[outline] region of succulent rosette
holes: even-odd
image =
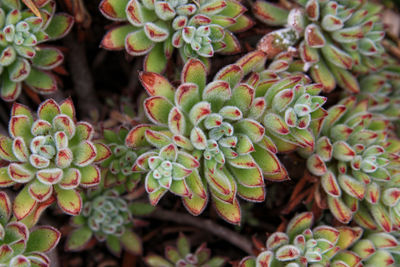
[[[285,233],[281,232],[276,232],[270,235],[267,240],[265,249],[257,257],[251,256],[246,257],[239,262],[239,267],[252,267],[259,266],[272,267],[285,266],[290,267],[313,266],[329,266],[340,267],[363,266],[396,266],[396,260],[399,254],[398,250],[399,242],[393,235],[386,233],[373,233],[365,234],[362,228],[358,227],[340,227],[336,228],[325,225],[321,225],[311,229],[313,222],[313,214],[310,212],[304,212],[294,217],[287,226]]]
[[[312,122],[317,128],[325,113],[317,114],[324,99],[314,98],[319,89],[319,85],[303,86],[308,80],[304,75],[289,75],[282,79],[274,72],[281,69],[276,66],[266,70],[264,68],[266,57],[262,52],[254,52],[246,55],[235,63],[220,70],[211,82],[206,83],[206,67],[200,60],[192,59],[186,63],[182,72],[181,83],[176,89],[166,78],[156,73],[144,72],[140,74],[141,82],[150,96],[143,102],[148,119],[155,124],[140,125],[131,130],[126,139],[126,145],[135,149],[146,147],[155,147],[155,149],[139,156],[132,170],[146,173],[145,185],[153,206],[168,190],[182,197],[185,207],[193,214],[198,215],[204,210],[210,196],[220,216],[232,223],[239,223],[241,216],[237,196],[249,201],[256,202],[265,201],[264,178],[274,181],[282,181],[287,179],[287,173],[275,154],[280,146],[284,150],[294,149],[299,146],[304,147],[313,146],[314,142],[311,130],[307,128]],[[288,127],[282,116],[286,113],[290,113],[292,124]],[[297,113],[299,105],[308,111]],[[285,140],[290,140],[291,144],[285,145]]]
[[[364,73],[380,68],[384,63],[381,57],[384,51],[381,41],[384,37],[384,31],[380,18],[381,6],[367,1],[353,1],[297,0],[301,7],[288,11],[273,4],[260,0],[253,7],[253,12],[257,18],[269,25],[287,25],[286,31],[292,32],[291,36],[297,35],[297,39],[293,38],[285,38],[288,45],[297,45],[304,71],[310,70],[313,80],[324,85],[325,92],[332,91],[338,85],[349,92],[356,93],[361,90],[356,78],[351,72]],[[286,43],[278,40],[282,44]]]
[[[51,265],[50,259],[44,254],[53,249],[58,243],[62,234],[58,230],[50,226],[40,226],[30,231],[24,223],[10,220],[12,213],[12,205],[9,198],[5,192],[0,192],[0,266],[11,266],[15,267],[36,266],[50,267]]]
[[[105,242],[109,250],[118,257],[124,249],[134,254],[141,254],[142,250],[142,244],[141,240],[131,229],[133,226],[133,218],[129,208],[128,203],[120,194],[118,188],[114,189],[103,189],[101,186],[99,189],[93,190],[86,193],[83,197],[83,209],[80,215],[72,217],[72,224],[78,228],[72,232],[68,237],[66,245],[66,249],[72,251],[82,251],[94,236],[98,242]]]
[[[14,214],[19,221],[29,215],[40,203],[44,203],[54,195],[61,209],[66,213],[76,216],[81,210],[82,203],[80,195],[77,190],[77,186],[88,187],[96,186],[100,181],[100,169],[94,164],[107,158],[110,153],[108,147],[100,143],[93,143],[94,128],[88,123],[83,121],[76,122],[74,106],[71,99],[67,99],[59,105],[54,100],[48,99],[39,106],[36,118],[26,106],[15,103],[12,108],[9,129],[10,137],[0,136],[0,158],[9,162],[8,166],[0,168],[0,184],[2,188],[18,184],[25,184],[24,188],[20,191],[13,204]]]
[[[165,247],[165,258],[158,255],[154,254],[149,255],[144,259],[147,265],[151,267],[172,267],[176,266],[181,267],[187,266],[200,267],[221,267],[225,265],[226,259],[222,257],[214,256],[216,257],[211,257],[211,250],[206,247],[206,243],[204,243],[199,247],[192,254],[190,241],[187,237],[181,234],[177,240],[177,247],[169,246]]]
[[[358,224],[365,228],[375,230],[379,229],[389,232],[399,227],[399,195],[400,147],[400,140],[390,136],[387,129],[389,122],[385,117],[373,115],[368,109],[368,100],[357,102],[355,97],[348,97],[329,109],[328,114],[323,124],[322,131],[317,141],[313,152],[301,152],[307,156],[307,167],[312,174],[321,177],[320,183],[327,196],[327,202],[330,210],[335,217],[343,223],[348,223],[353,217]]]
[[[252,20],[243,13],[247,10],[241,3],[234,0],[203,0],[199,1],[179,0],[168,1],[128,0],[117,1],[113,0],[103,0],[100,5],[100,11],[108,18],[117,22],[127,22],[110,30],[103,39],[102,46],[107,49],[114,50],[120,50],[125,49],[131,55],[135,56],[146,55],[144,62],[145,71],[161,72],[165,70],[168,61],[176,47],[179,51],[181,58],[185,61],[192,57],[199,58],[205,61],[217,52],[225,54],[231,54],[240,52],[240,44],[232,32],[239,32],[249,29],[253,24]]]
[[[64,37],[71,29],[74,21],[72,16],[64,13],[55,13],[56,5],[55,1],[51,0],[39,1],[34,1],[38,11],[34,13],[18,0],[11,0],[9,1],[1,1],[0,6],[0,84],[1,88],[0,95],[3,100],[8,101],[13,101],[17,99],[22,89],[22,83],[34,91],[41,94],[48,94],[57,90],[57,83],[55,78],[49,71],[62,63],[64,57],[61,51],[55,47],[41,46],[42,43]]]
[[[120,185],[124,185],[125,189],[129,192],[132,192],[140,180],[141,176],[139,173],[135,173],[132,171],[132,167],[138,157],[137,152],[125,146],[125,139],[129,131],[125,128],[121,127],[117,132],[110,130],[105,129],[103,132],[104,139],[104,143],[109,147],[112,153],[110,157],[101,163],[101,166],[105,169],[103,173],[102,177],[104,177],[104,186],[107,188]]]
[[[369,105],[369,110],[374,113],[384,116],[391,121],[395,122],[400,120],[400,66],[396,64],[390,64],[381,70],[375,73],[373,73],[360,77],[359,81],[361,89],[359,96],[359,99],[368,99]]]

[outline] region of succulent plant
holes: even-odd
[[[106,188],[115,186],[120,185],[124,185],[124,186],[128,192],[132,192],[140,180],[141,176],[139,173],[135,173],[132,171],[132,167],[137,158],[137,153],[131,149],[125,146],[125,138],[129,131],[125,128],[121,127],[117,133],[111,130],[105,129],[103,133],[104,139],[104,143],[110,148],[112,153],[109,158],[102,162],[101,166],[106,169],[103,174],[104,180],[104,185]]]
[[[365,266],[395,266],[396,258],[399,254],[398,250],[399,242],[394,236],[387,233],[369,233],[365,234],[362,228],[358,227],[340,227],[336,228],[325,225],[321,225],[311,229],[313,222],[313,214],[310,212],[304,212],[294,217],[287,226],[286,233],[280,232],[276,232],[270,235],[266,242],[266,248],[257,257],[251,256],[246,257],[239,263],[239,267],[253,267],[257,266],[272,267],[285,266],[289,267],[312,266],[332,266],[336,267]]]
[[[38,9],[35,14],[18,0],[10,0],[8,1],[1,1],[0,6],[0,84],[1,88],[0,95],[3,100],[8,101],[13,101],[17,99],[21,91],[23,83],[35,92],[42,94],[48,94],[57,90],[57,83],[54,76],[48,72],[62,63],[64,57],[61,51],[54,47],[39,45],[45,42],[58,39],[64,37],[71,29],[74,21],[72,16],[62,13],[55,13],[55,0],[34,1]]]
[[[69,235],[66,245],[66,250],[77,251],[82,250],[89,243],[93,236],[100,242],[105,242],[109,250],[114,254],[119,256],[123,248],[128,251],[134,254],[141,254],[142,250],[142,245],[141,240],[131,229],[133,226],[132,216],[127,201],[122,197],[117,189],[104,189],[101,185],[98,189],[90,191],[83,196],[83,209],[80,215],[72,217],[72,224],[78,228]]]
[[[191,252],[191,248],[190,242],[188,238],[181,233],[177,241],[177,247],[167,246],[165,249],[165,260],[163,257],[154,254],[148,255],[145,259],[146,264],[151,267],[171,267],[175,266],[180,267],[219,267],[224,266],[226,262],[225,258],[216,256],[211,258],[211,251],[207,248],[205,243],[198,247],[194,253]]]
[[[0,187],[7,187],[16,184],[25,184],[24,188],[20,191],[13,204],[14,214],[19,221],[29,215],[40,203],[44,203],[54,195],[61,209],[66,213],[76,215],[81,211],[81,199],[77,186],[88,187],[96,186],[100,181],[100,169],[94,164],[107,158],[110,154],[108,147],[100,143],[93,143],[94,128],[88,123],[83,121],[76,122],[74,106],[71,99],[67,99],[59,105],[54,100],[48,99],[39,106],[36,118],[26,106],[17,103],[13,104],[9,126],[9,133],[11,137],[0,136],[0,158],[9,162],[7,166],[0,169]]]
[[[358,96],[359,100],[368,99],[369,105],[369,110],[374,113],[384,116],[391,121],[395,122],[400,120],[400,66],[397,64],[391,64],[376,72],[361,77],[359,82],[361,90]]]
[[[400,165],[400,140],[390,136],[387,129],[389,122],[385,117],[373,115],[368,109],[368,100],[357,102],[355,97],[348,97],[329,109],[320,134],[313,152],[303,150],[301,153],[307,156],[307,166],[311,173],[321,177],[320,183],[327,195],[327,201],[330,210],[337,219],[343,223],[348,223],[354,217],[355,221],[363,227],[375,230],[380,229],[389,232],[399,227],[399,207],[400,191],[398,182]]]
[[[0,266],[20,267],[31,266],[37,266],[50,267],[51,261],[44,253],[45,253],[53,249],[59,242],[61,234],[58,230],[50,226],[39,226],[30,231],[24,223],[10,220],[12,213],[11,209],[12,205],[9,198],[5,192],[0,191]]]
[[[186,61],[192,57],[199,58],[204,61],[218,52],[225,54],[232,54],[240,51],[240,44],[232,32],[238,32],[246,30],[253,25],[253,20],[242,14],[247,10],[241,3],[233,0],[192,1],[184,0],[163,1],[133,0],[124,0],[120,1],[110,0],[103,0],[100,4],[100,10],[105,17],[117,22],[128,22],[111,29],[102,40],[102,46],[107,49],[114,50],[120,50],[125,49],[131,55],[135,56],[146,55],[144,62],[145,71],[160,72],[165,70],[168,59],[173,55],[173,50],[177,48],[182,59]]]
[[[385,52],[381,42],[384,36],[383,28],[380,18],[381,6],[364,0],[340,0],[336,1],[316,0],[296,0],[302,6],[288,11],[275,5],[260,0],[255,3],[253,9],[255,16],[265,23],[272,25],[287,25],[285,32],[292,33],[283,38],[278,36],[276,42],[284,46],[297,45],[304,71],[310,70],[310,74],[315,81],[323,84],[326,91],[332,91],[338,85],[353,93],[359,92],[360,88],[356,78],[351,71],[359,73],[366,73],[372,70],[376,70],[382,66],[383,62],[381,55]]]
[[[236,195],[251,202],[259,202],[265,200],[264,178],[274,181],[282,181],[287,179],[287,172],[275,155],[279,148],[288,151],[299,146],[304,147],[313,146],[314,142],[310,128],[318,126],[325,114],[320,107],[326,99],[315,96],[321,90],[319,85],[302,85],[309,80],[303,75],[289,75],[281,79],[274,71],[282,69],[274,66],[264,71],[265,54],[261,52],[254,52],[246,55],[233,64],[227,66],[219,71],[211,82],[206,83],[206,67],[199,60],[191,59],[186,63],[182,72],[181,83],[176,90],[167,79],[157,73],[147,72],[140,73],[141,82],[150,96],[143,102],[148,119],[155,124],[140,125],[133,128],[126,137],[126,146],[136,149],[147,147],[154,147],[151,151],[141,154],[133,167],[133,171],[146,173],[145,187],[154,206],[166,192],[170,191],[182,197],[185,207],[193,214],[198,215],[204,210],[209,198],[208,190],[218,212],[224,218],[232,223],[240,223],[240,208]],[[284,119],[285,113],[289,116],[286,124]]]

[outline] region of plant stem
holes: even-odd
[[[253,254],[252,249],[252,242],[241,235],[218,224],[209,219],[202,219],[193,216],[172,211],[169,211],[161,209],[156,209],[154,212],[145,216],[152,218],[166,221],[170,221],[181,224],[187,224],[198,228],[203,229],[229,242],[249,254]]]

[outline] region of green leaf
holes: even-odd
[[[58,13],[53,16],[49,25],[46,29],[46,32],[50,37],[53,40],[62,38],[67,35],[72,28],[72,27],[74,23],[74,18],[71,16],[65,13]]]
[[[286,22],[287,24],[287,20],[289,13],[287,10],[280,7],[274,4],[264,1],[257,1],[253,6],[253,11],[255,16],[263,22],[268,25],[277,26],[283,26]]]
[[[30,74],[26,80],[25,81],[26,84],[33,90],[40,93],[44,94],[48,94],[53,92],[57,90],[57,84],[55,78],[50,74],[39,70],[34,68],[32,68]]]
[[[165,53],[164,49],[165,41],[164,43],[160,43],[156,44],[152,50],[147,54],[144,60],[143,66],[145,71],[153,72],[157,73],[161,73],[165,71],[167,67],[168,59]]]
[[[126,230],[122,236],[121,235],[120,240],[125,249],[131,253],[138,255],[142,254],[142,242],[139,236],[129,230]]]
[[[56,247],[61,237],[61,233],[56,229],[50,226],[41,226],[30,233],[28,242],[27,243],[25,253],[34,252],[47,252]]]
[[[132,215],[140,216],[145,215],[152,213],[155,209],[155,207],[147,203],[135,202],[134,202],[129,205],[129,210],[131,211]]]
[[[77,251],[82,250],[92,237],[93,234],[89,227],[85,226],[83,227],[73,231],[68,237],[65,247],[67,251]]]
[[[234,202],[232,204],[221,201],[214,197],[213,198],[215,207],[217,212],[223,219],[232,224],[240,225],[241,217],[241,211],[238,200],[234,198]]]
[[[124,49],[125,45],[125,37],[131,32],[136,31],[134,30],[138,29],[129,24],[126,25],[118,26],[117,26],[108,31],[104,36],[102,40],[100,45],[104,48],[110,50],[120,50]]]

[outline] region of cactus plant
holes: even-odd
[[[46,46],[41,46],[42,43],[64,37],[71,30],[74,20],[70,15],[63,13],[55,13],[56,4],[54,0],[36,1],[37,13],[35,14],[18,0],[11,0],[9,1],[1,1],[0,6],[0,84],[1,88],[0,95],[3,100],[8,101],[13,101],[17,99],[22,89],[23,82],[29,88],[38,93],[43,94],[53,93],[57,88],[57,83],[53,75],[49,71],[62,63],[64,57],[61,51],[54,47]]]
[[[239,262],[239,267],[252,267],[259,266],[272,267],[285,266],[289,267],[312,266],[333,266],[337,267],[364,266],[394,266],[398,262],[397,258],[399,254],[398,249],[399,241],[391,234],[379,232],[371,233],[364,233],[363,229],[359,227],[340,227],[336,228],[325,225],[321,225],[311,229],[313,222],[313,214],[310,212],[304,212],[294,217],[288,224],[286,229],[286,233],[280,232],[276,232],[270,235],[266,242],[266,248],[257,257],[251,256],[246,257]]]
[[[368,109],[368,100],[357,102],[355,97],[348,97],[329,109],[320,134],[313,152],[302,150],[302,154],[307,156],[307,166],[311,173],[321,178],[321,185],[327,195],[327,201],[330,210],[337,219],[343,223],[348,223],[354,217],[355,221],[363,227],[375,230],[380,229],[389,232],[399,227],[399,186],[398,182],[400,162],[400,140],[390,136],[387,128],[389,123],[385,117],[373,115]]]
[[[192,59],[187,62],[182,72],[181,83],[176,90],[163,76],[156,73],[144,72],[140,74],[141,82],[150,96],[144,103],[147,116],[154,124],[140,125],[132,129],[126,138],[126,146],[134,148],[153,147],[154,149],[139,156],[133,168],[135,172],[146,172],[145,185],[152,204],[155,205],[168,190],[182,197],[185,206],[193,215],[201,214],[209,199],[208,190],[219,214],[231,223],[240,223],[240,210],[236,195],[250,201],[263,201],[265,197],[264,178],[274,181],[282,181],[287,179],[287,172],[275,155],[279,148],[288,151],[299,146],[304,147],[313,146],[314,141],[310,128],[317,127],[325,114],[320,107],[326,99],[316,96],[320,89],[320,85],[303,85],[309,81],[306,76],[299,74],[280,78],[275,72],[275,67],[264,70],[265,55],[260,52],[253,52],[246,55],[234,64],[227,66],[218,72],[211,83],[206,84],[206,67],[198,60]],[[285,113],[289,119],[284,121]],[[249,74],[248,79],[242,79]]]
[[[207,248],[205,243],[198,247],[194,253],[191,252],[190,247],[190,242],[188,238],[181,233],[177,241],[177,247],[167,246],[165,249],[165,259],[158,255],[153,254],[146,256],[145,261],[149,267],[170,267],[177,266],[181,267],[185,266],[202,267],[220,267],[224,266],[226,262],[225,258],[216,256],[211,258],[211,251]]]
[[[346,1],[296,0],[302,6],[288,11],[275,5],[260,0],[255,3],[253,9],[255,16],[265,23],[272,25],[287,25],[286,32],[292,33],[283,39],[276,37],[278,43],[286,47],[297,44],[304,71],[310,70],[311,75],[314,80],[324,85],[325,91],[329,92],[335,88],[337,84],[344,89],[354,93],[360,92],[360,88],[356,78],[351,72],[364,73],[380,68],[383,63],[381,55],[385,52],[381,42],[384,36],[383,26],[379,18],[382,6],[366,1]],[[264,39],[259,45],[263,46]]]
[[[216,52],[227,54],[232,54],[240,51],[240,44],[232,32],[238,32],[246,30],[253,25],[252,20],[243,14],[247,9],[240,3],[232,0],[194,1],[183,0],[165,1],[153,1],[125,0],[121,1],[109,0],[103,0],[100,4],[100,10],[107,18],[119,22],[127,22],[110,30],[102,40],[102,46],[107,49],[116,50],[126,49],[129,54],[135,56],[146,55],[144,62],[145,71],[160,72],[165,70],[168,59],[173,55],[173,50],[177,48],[182,59],[186,61],[191,57],[201,58],[204,62]]]
[[[7,266],[21,267],[30,266],[37,266],[50,267],[50,259],[43,253],[45,253],[53,249],[59,242],[61,234],[58,230],[50,226],[39,226],[32,230],[29,230],[25,224],[21,222],[10,220],[12,213],[11,209],[12,205],[9,198],[5,192],[1,191],[0,196],[0,266]]]
[[[105,188],[116,186],[123,184],[128,192],[132,192],[140,180],[141,176],[139,173],[135,173],[132,171],[132,167],[137,158],[137,153],[131,149],[125,146],[125,138],[129,131],[125,128],[121,127],[117,133],[111,130],[104,129],[103,133],[104,139],[104,143],[111,149],[112,154],[109,158],[102,162],[101,166],[107,169],[103,172],[104,184]]]
[[[141,240],[131,229],[133,225],[132,216],[127,202],[120,194],[119,188],[111,189],[104,189],[101,185],[98,189],[90,191],[83,196],[83,210],[81,214],[72,218],[72,224],[79,227],[69,235],[66,245],[66,250],[77,251],[84,249],[93,236],[100,242],[105,242],[108,248],[112,253],[118,256],[121,254],[122,248],[134,254],[141,254],[142,248]]]
[[[88,123],[83,121],[76,122],[74,106],[71,99],[67,99],[59,105],[54,100],[48,99],[39,106],[36,118],[26,106],[16,103],[12,107],[9,129],[10,137],[0,136],[0,158],[8,161],[8,165],[0,169],[1,187],[7,187],[16,184],[25,184],[24,188],[20,191],[13,204],[14,214],[19,221],[29,215],[37,206],[55,196],[60,207],[65,213],[76,215],[81,211],[81,198],[77,190],[77,186],[88,187],[96,186],[100,181],[100,169],[94,164],[107,158],[110,154],[108,147],[100,143],[93,143],[94,128]]]

